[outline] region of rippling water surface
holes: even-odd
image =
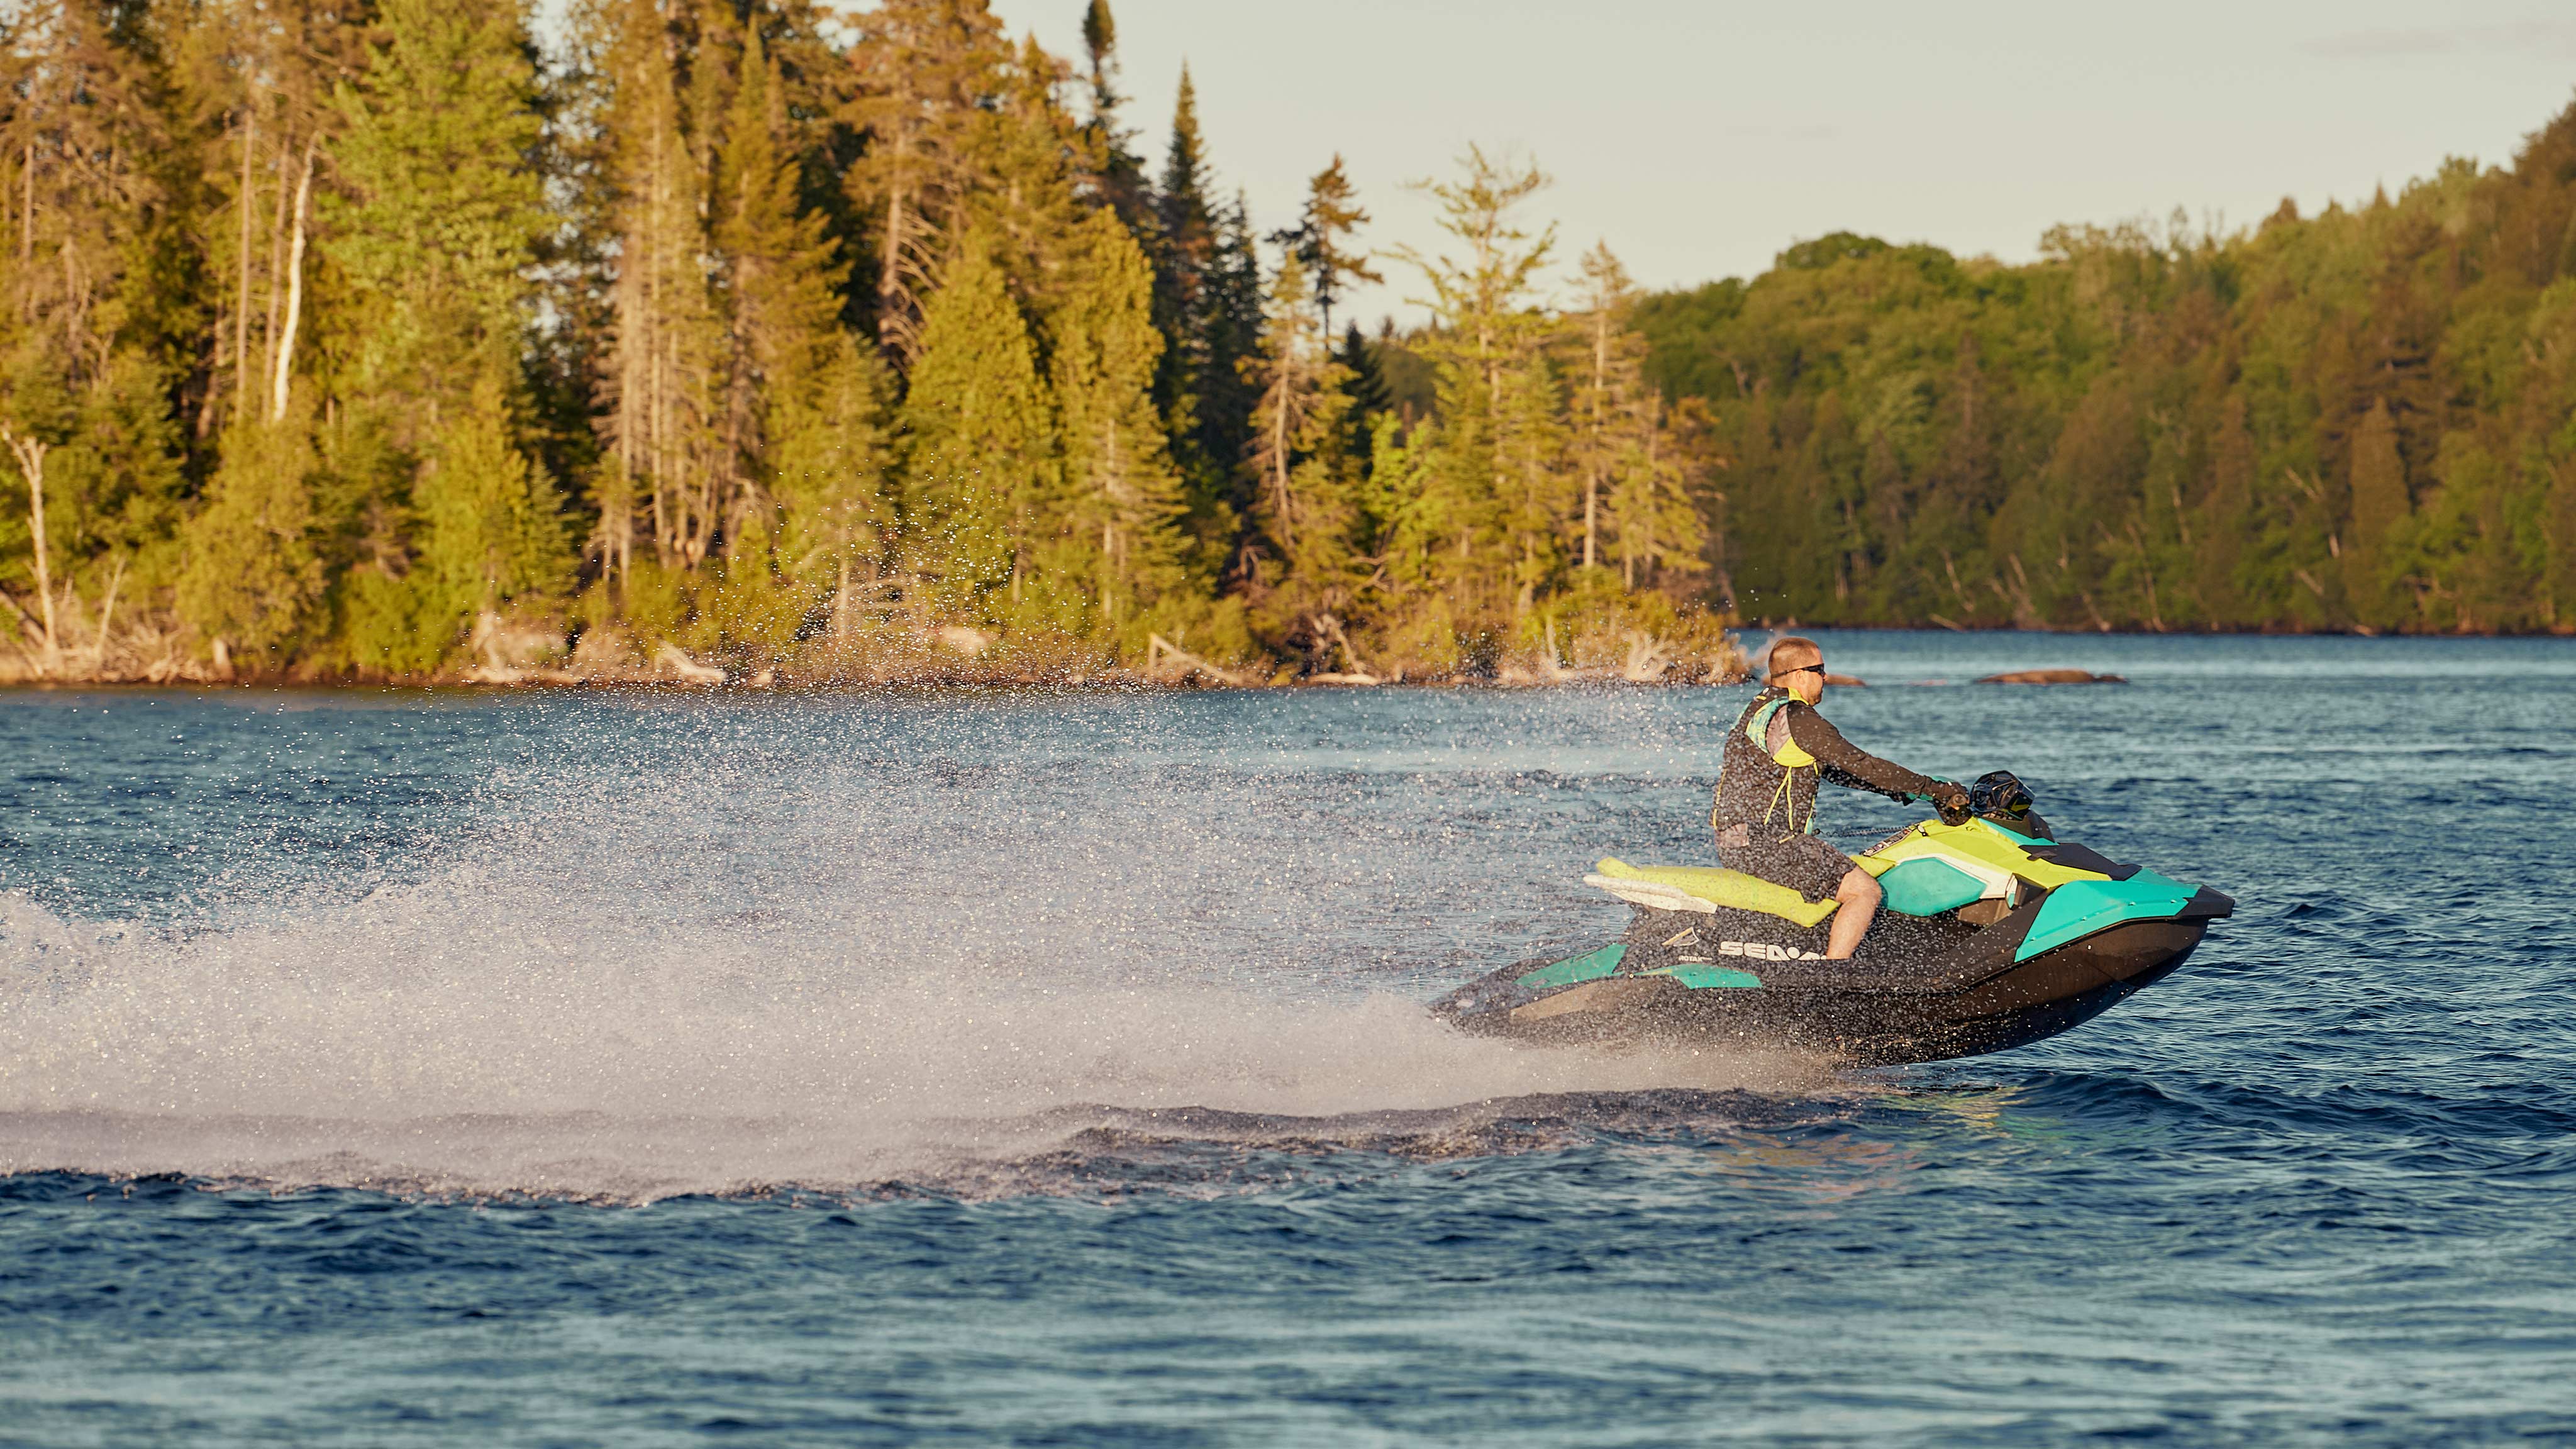
[[[1791,1057],[1538,1051],[1447,1035],[1419,1003],[1495,963],[1606,939],[1626,911],[1578,884],[1592,858],[1702,860],[1706,785],[1743,690],[731,697],[212,692],[0,694],[0,1443],[1360,1443],[2063,1443],[2092,1436],[2204,1443],[2576,1442],[2576,850],[2576,643],[1861,635],[1832,638],[1833,663],[1876,685],[1827,702],[1862,744],[1951,777],[2015,768],[2064,835],[2240,899],[2185,970],[2078,1032],[2003,1056],[1861,1074]],[[2120,671],[2128,688],[1967,688],[1977,673],[2048,664]],[[1903,816],[1848,795],[1827,803],[1855,836]]]

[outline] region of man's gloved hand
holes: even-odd
[[[1938,781],[1932,793],[1932,800],[1943,823],[1955,826],[1963,823],[1970,817],[1969,794],[1965,788],[1952,782]]]

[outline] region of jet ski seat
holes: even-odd
[[[1738,871],[1705,867],[1637,867],[1607,856],[1596,863],[1596,873],[1585,877],[1585,882],[1633,904],[1659,909],[1712,914],[1719,907],[1760,912],[1788,920],[1802,927],[1814,927],[1838,909],[1838,900],[1811,901],[1794,889]]]

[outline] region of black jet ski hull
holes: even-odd
[[[1853,1064],[1903,1064],[1969,1056],[2026,1045],[2078,1026],[2181,967],[2202,940],[2208,921],[2230,913],[2232,901],[2205,890],[2169,918],[2122,921],[2016,960],[2038,908],[2030,905],[1982,929],[1950,919],[1883,920],[1856,961],[1820,961],[1826,931],[1734,909],[1702,914],[1639,908],[1630,929],[1616,946],[1617,966],[1588,980],[1532,985],[1531,962],[1470,983],[1434,1005],[1434,1012],[1464,1031],[1548,1043],[1644,1043],[1790,1049]]]

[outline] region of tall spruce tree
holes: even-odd
[[[1347,240],[1370,221],[1369,214],[1357,205],[1357,190],[1349,180],[1342,155],[1336,153],[1327,167],[1310,179],[1308,196],[1298,225],[1273,238],[1294,251],[1312,281],[1324,335],[1330,337],[1333,308],[1354,282],[1382,283],[1384,278],[1371,267],[1368,253],[1353,249]]]
[[[1049,539],[1057,497],[1053,425],[1026,319],[979,235],[968,233],[930,305],[903,412],[914,518],[907,549],[911,568],[940,607],[964,617],[1007,623],[1029,602],[1035,547]]]
[[[841,296],[849,275],[823,214],[800,205],[800,171],[779,71],[755,25],[747,29],[719,167],[717,243],[732,346],[727,409],[728,438],[751,485],[743,491],[740,520],[730,531],[769,537],[787,520],[813,514],[804,552],[827,550],[835,577],[857,563],[868,573],[891,519],[891,502],[878,493],[884,450],[882,366],[859,350],[840,324]],[[793,574],[809,561],[792,552],[777,561]]]
[[[976,185],[1010,51],[985,0],[886,0],[856,17],[858,39],[851,56],[859,84],[849,117],[868,142],[847,178],[853,197],[871,214],[874,233],[875,324],[880,342],[898,368],[908,369],[925,348],[926,299],[942,279],[939,268],[954,246],[962,207]]]
[[[1087,550],[1097,539],[1092,572],[1103,623],[1134,647],[1138,624],[1157,601],[1186,586],[1178,561],[1177,523],[1183,508],[1180,480],[1170,460],[1150,390],[1165,342],[1152,323],[1152,271],[1143,251],[1112,212],[1097,212],[1083,225],[1070,291],[1050,321],[1050,380],[1058,414],[1066,479],[1078,543]]]
[[[1219,491],[1207,480],[1212,461],[1202,446],[1200,428],[1206,382],[1213,366],[1209,339],[1199,321],[1218,246],[1216,216],[1209,201],[1193,80],[1185,63],[1182,70],[1166,161],[1155,197],[1157,254],[1155,322],[1167,341],[1157,372],[1156,400],[1168,426],[1172,452],[1192,481],[1195,506],[1204,508]]]
[[[178,562],[188,440],[176,416],[203,381],[188,361],[204,335],[203,255],[193,218],[206,205],[194,162],[205,140],[166,47],[174,37],[147,13],[97,0],[58,0],[18,8],[0,42],[0,77],[10,100],[0,119],[0,415],[17,475],[0,495],[0,627],[66,667],[63,650],[81,648],[90,667],[110,668],[132,645],[111,635],[116,592],[158,607]]]
[[[1088,97],[1088,113],[1082,131],[1091,186],[1132,231],[1149,236],[1154,223],[1153,192],[1142,157],[1133,150],[1135,134],[1124,126],[1120,113],[1127,99],[1118,92],[1117,31],[1108,0],[1089,0],[1081,26],[1088,69],[1084,76]]]
[[[559,588],[568,574],[557,496],[520,447],[517,419],[526,394],[522,367],[537,291],[532,272],[551,223],[535,161],[541,124],[531,48],[515,6],[504,0],[385,0],[374,59],[361,83],[340,88],[337,171],[346,193],[325,210],[333,233],[328,250],[347,281],[349,313],[368,318],[339,389],[354,422],[392,439],[396,476],[384,480],[384,506],[410,510],[419,523],[409,540],[417,605],[389,619],[352,617],[353,641],[367,662],[418,665],[462,641],[476,613]]]
[[[605,392],[614,401],[602,425],[612,449],[594,492],[600,519],[592,543],[612,583],[631,574],[639,521],[661,567],[695,568],[714,549],[736,470],[722,437],[726,349],[705,266],[706,122],[688,112],[674,55],[686,55],[676,23],[652,0],[615,0],[601,15],[608,32],[601,45],[611,97],[601,124],[612,146],[605,163],[615,261]]]
[[[2396,424],[2385,398],[2376,399],[2352,436],[2349,475],[2349,529],[2341,551],[2346,595],[2355,618],[2374,627],[2391,627],[2398,616],[2389,590],[2396,530],[2411,508]]]
[[[1515,220],[1515,211],[1548,182],[1536,166],[1499,162],[1472,146],[1462,159],[1460,180],[1419,184],[1439,203],[1441,225],[1464,254],[1431,256],[1409,247],[1397,253],[1424,274],[1438,328],[1421,346],[1434,365],[1440,421],[1420,442],[1428,451],[1429,493],[1414,514],[1412,527],[1440,529],[1442,547],[1424,550],[1431,583],[1477,608],[1505,607],[1488,592],[1495,581],[1508,581],[1510,611],[1525,622],[1539,586],[1552,569],[1564,474],[1556,468],[1558,392],[1544,349],[1553,323],[1535,304],[1534,284],[1553,247],[1553,226],[1534,234]]]
[[[782,77],[757,24],[747,27],[718,170],[718,219],[714,230],[731,342],[727,432],[746,480],[739,519],[730,530],[744,540],[774,543],[769,562],[786,577],[833,591],[836,625],[846,630],[855,592],[878,578],[892,541],[897,502],[885,490],[888,441],[884,412],[888,382],[881,361],[840,324],[849,269],[821,211],[802,206],[800,168]]]
[[[997,92],[984,120],[978,179],[963,209],[963,218],[983,233],[994,257],[1034,312],[1050,307],[1065,284],[1072,255],[1081,248],[1074,238],[1088,207],[1083,198],[1082,137],[1079,125],[1058,100],[1070,72],[1029,38],[997,76]]]
[[[1246,570],[1253,588],[1257,621],[1276,637],[1302,639],[1315,662],[1331,669],[1336,651],[1353,672],[1366,668],[1336,611],[1347,610],[1360,583],[1356,462],[1348,447],[1349,376],[1326,347],[1319,304],[1296,247],[1286,247],[1270,291],[1268,323],[1259,353],[1243,365],[1247,376],[1259,389],[1245,466],[1251,481],[1253,515],[1265,559]]]
[[[1631,326],[1636,293],[1623,265],[1604,243],[1582,258],[1585,311],[1577,318],[1580,352],[1572,405],[1573,455],[1583,474],[1578,561],[1587,570],[1609,559],[1602,546],[1605,533],[1618,560],[1622,587],[1632,590],[1664,571],[1693,574],[1703,571],[1704,521],[1690,494],[1686,448],[1667,423],[1664,399],[1643,377],[1644,342]]]
[[[1356,322],[1349,322],[1335,350],[1335,360],[1349,376],[1343,390],[1350,403],[1348,418],[1349,450],[1354,457],[1365,459],[1369,453],[1375,417],[1392,409],[1393,403],[1376,350]]]

